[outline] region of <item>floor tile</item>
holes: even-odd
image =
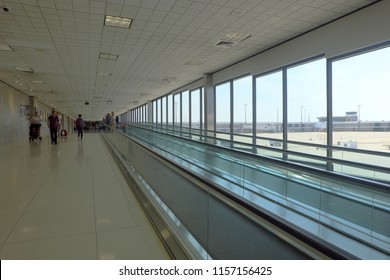
[[[14,242],[31,240],[55,237],[85,233],[95,232],[94,212],[93,208],[80,208],[76,209],[71,209],[52,211],[25,213],[20,220],[9,237],[8,242]]]
[[[96,223],[97,231],[104,231],[111,230],[128,228],[142,226],[149,223],[144,213],[140,214],[139,212],[140,210],[136,207],[132,207],[128,205],[124,204],[114,205],[102,206],[96,207]]]
[[[160,240],[127,184],[100,135],[96,133],[87,135],[81,144],[75,135],[70,134],[67,138],[61,138],[58,145],[50,145],[50,140],[37,143],[14,143],[6,147],[0,147],[0,155],[2,159],[0,166],[0,259],[169,259],[168,255]]]
[[[81,208],[91,208],[94,206],[93,197],[92,191],[64,191],[60,192],[42,192],[37,195],[26,210],[26,212],[34,212],[56,210],[72,209]]]
[[[96,237],[95,233],[73,235],[64,237],[43,239],[21,242],[7,244],[0,249],[0,259],[31,260],[92,260],[97,258]]]
[[[6,240],[6,239],[18,221],[21,215],[22,214],[14,214],[10,215],[0,215],[0,247]]]
[[[158,240],[156,236],[154,241],[145,241],[143,235],[143,231],[138,227],[129,229],[110,231],[98,232],[98,258],[108,260],[108,259],[125,260],[148,260],[152,259],[157,256],[150,253],[150,248],[156,244]],[[169,254],[163,254],[156,259],[169,259]],[[158,247],[154,247],[154,250],[162,249]]]

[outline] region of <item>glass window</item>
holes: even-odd
[[[233,133],[244,134],[252,134],[253,111],[252,108],[252,76],[248,76],[233,81],[233,102],[234,106],[233,108],[234,112],[233,117],[234,122],[233,129]]]
[[[390,142],[390,116],[389,112],[390,72],[390,47],[385,48],[373,51],[336,61],[332,62],[333,88],[333,145],[337,145],[346,147],[389,152],[388,146]]]
[[[166,101],[167,101],[166,97],[163,97],[162,100],[162,124],[165,125],[166,125],[167,121],[167,116]]]
[[[230,82],[225,82],[227,83],[221,84],[216,86],[215,90],[216,98],[216,131],[226,132],[230,132],[231,115],[230,110],[230,105],[231,101],[230,96]]]
[[[182,112],[182,126],[185,127],[189,127],[190,115],[189,96],[189,91],[185,91],[183,92],[182,93],[182,104],[181,108]]]
[[[256,128],[256,135],[266,137],[279,139],[283,139],[283,75],[282,70],[274,73],[261,76],[256,79],[256,117],[257,121]]]
[[[160,124],[161,122],[161,99],[158,99],[157,102],[156,106],[157,106],[156,112],[157,118],[156,123]]]
[[[180,99],[181,94],[179,93],[174,95],[174,125],[176,126],[180,126],[181,118],[181,97]]]
[[[326,144],[326,124],[320,120],[326,116],[327,111],[326,100],[326,59],[320,59],[293,67],[287,69],[287,94],[288,106],[287,110],[288,126],[288,140],[307,142],[322,144]],[[301,151],[302,146],[299,147]]]
[[[157,123],[157,114],[158,116],[157,111],[157,100],[154,100],[153,103],[153,122],[156,123]]]
[[[200,129],[200,124],[201,120],[200,115],[201,117],[200,108],[201,97],[200,94],[200,89],[196,89],[196,90],[191,91],[191,128]]]

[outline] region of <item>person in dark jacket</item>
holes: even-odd
[[[78,138],[82,140],[83,136],[84,120],[83,121],[82,116],[83,115],[79,114],[77,119],[76,122],[76,128],[78,132]]]

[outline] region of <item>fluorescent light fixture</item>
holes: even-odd
[[[118,56],[118,55],[111,54],[105,53],[100,53],[99,56],[99,58],[103,59],[116,60],[117,60]]]
[[[31,73],[35,72],[34,71],[32,68],[26,67],[15,67],[16,70],[20,72]]]
[[[114,16],[110,16],[106,15],[105,18],[105,23],[103,23],[107,26],[117,27],[124,28],[130,28],[130,23],[131,25],[132,19],[130,18],[118,17]]]
[[[31,81],[33,84],[43,84],[44,82],[40,80],[35,80]]]
[[[0,44],[0,51],[13,51],[13,49],[7,44]]]
[[[231,41],[221,40],[217,42],[216,45],[217,47],[224,48],[228,48],[233,46],[237,44],[238,43]]]

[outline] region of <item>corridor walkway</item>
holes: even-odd
[[[58,145],[51,145],[48,136],[44,136],[42,141],[29,143],[27,137],[25,143],[4,145],[0,147],[0,259],[70,259],[74,260],[85,259],[138,259],[142,260],[170,258],[126,183],[115,162],[98,133],[85,133],[82,141],[74,134],[59,139]]]

